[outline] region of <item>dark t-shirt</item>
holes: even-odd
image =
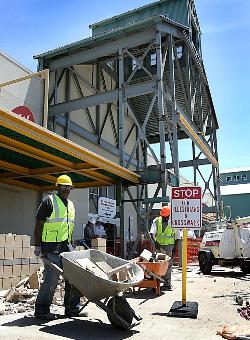
[[[68,244],[68,240],[61,242],[41,242],[41,251],[44,256],[48,253],[60,253],[65,251],[69,251]],[[46,196],[42,201],[39,207],[37,212],[36,217],[37,220],[45,222],[47,218],[51,216],[53,210],[53,206],[51,200],[49,196]],[[62,201],[64,204],[66,208],[67,206],[68,201],[59,197]]]

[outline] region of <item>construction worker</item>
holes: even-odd
[[[58,315],[50,313],[50,308],[59,277],[59,273],[49,266],[48,261],[53,263],[62,268],[60,253],[73,250],[72,243],[72,234],[74,226],[75,211],[73,202],[68,199],[72,185],[72,181],[70,177],[66,175],[62,175],[57,178],[56,185],[59,193],[46,196],[42,201],[38,209],[36,217],[36,224],[34,233],[35,241],[35,250],[34,252],[36,256],[42,256],[44,264],[43,278],[44,280],[41,284],[35,304],[35,316],[40,319],[49,320],[57,319]],[[70,317],[78,315],[80,308],[80,296],[66,279],[65,284],[65,294],[64,299],[65,315]]]
[[[164,277],[164,281],[163,290],[172,290],[171,280],[171,276],[174,257],[176,251],[177,243],[178,239],[180,239],[179,230],[172,228],[169,222],[170,212],[170,208],[167,206],[163,206],[160,211],[160,216],[154,219],[150,230],[150,234],[155,243],[156,249],[159,251],[164,253],[170,257],[167,271]]]
[[[96,221],[94,228],[94,232],[96,236],[97,234],[99,238],[105,238],[106,236],[105,230],[102,224],[102,218],[97,216]]]
[[[95,228],[96,220],[92,217],[90,218],[89,218],[88,222],[85,227],[84,230],[84,241],[87,246],[87,247],[91,248],[92,246],[92,239],[95,239],[99,237],[96,233],[95,235]]]

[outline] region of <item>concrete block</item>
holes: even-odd
[[[5,234],[0,234],[0,247],[5,247]]]
[[[3,281],[2,285],[4,290],[6,289],[10,289],[11,288],[11,284],[12,282],[11,278],[4,278]]]
[[[5,237],[5,247],[14,247],[14,240],[15,236],[12,234],[6,234]]]
[[[0,279],[4,278],[3,277],[3,267],[4,266],[0,265]]]
[[[37,264],[38,262],[38,258],[36,257],[30,257],[29,259],[29,263],[32,264]]]
[[[14,241],[15,245],[15,247],[22,247],[23,243],[23,235],[15,235]]]
[[[30,246],[28,247],[23,247],[22,250],[22,258],[26,259],[30,258]]]
[[[0,259],[4,259],[4,247],[0,247]]]
[[[23,277],[28,276],[29,276],[29,264],[24,264],[26,265],[22,265],[21,268],[21,276],[25,276]]]
[[[0,290],[4,289],[3,288],[3,279],[1,277],[0,282]]]
[[[9,278],[13,276],[13,266],[3,266],[3,276],[4,280],[5,278]]]
[[[21,264],[24,265],[29,265],[29,259],[27,258],[22,258],[21,260]]]
[[[30,268],[29,275],[30,275],[37,271],[37,264],[30,264]]]
[[[13,268],[13,277],[19,277],[20,279],[21,273],[21,265],[14,265]]]
[[[0,259],[0,265],[3,265],[4,263],[4,259]]]
[[[3,263],[4,266],[13,266],[13,259],[5,259]]]
[[[20,282],[20,277],[14,277],[10,279],[11,281],[11,287],[15,287],[17,284],[18,283]]]
[[[30,236],[26,235],[22,235],[23,237],[23,242],[22,243],[23,247],[30,247],[30,238],[31,240]]]
[[[30,246],[30,257],[33,257],[34,255],[35,246]]]
[[[22,257],[22,249],[24,248],[17,246],[15,246],[14,251],[14,258],[15,258],[18,259],[16,258],[21,259]]]
[[[13,261],[13,265],[21,265],[22,263],[22,259],[21,258],[17,259],[14,258]]]
[[[5,249],[5,253],[4,255],[5,259],[13,259],[14,255],[14,247],[12,246],[6,246]]]

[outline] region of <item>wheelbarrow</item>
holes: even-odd
[[[140,288],[151,288],[155,289],[157,297],[158,296],[160,296],[160,282],[164,283],[164,282],[163,278],[167,271],[169,263],[170,257],[166,256],[164,260],[160,260],[156,262],[142,261],[138,258],[133,260],[144,270],[144,279],[135,286],[139,288],[140,291]]]
[[[110,322],[115,327],[121,329],[130,329],[136,324],[132,324],[133,318],[140,322],[141,319],[130,306],[126,299],[122,294],[126,290],[142,281],[144,277],[144,273],[142,268],[136,264],[128,261],[100,251],[92,249],[87,250],[66,252],[60,254],[62,258],[62,269],[45,258],[45,261],[65,279],[78,291],[80,296],[87,298],[87,301],[78,313],[90,302],[94,303],[105,311]]]

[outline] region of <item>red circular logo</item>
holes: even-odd
[[[24,106],[19,106],[15,108],[11,111],[33,122],[35,122],[34,117],[32,112],[28,107]]]

